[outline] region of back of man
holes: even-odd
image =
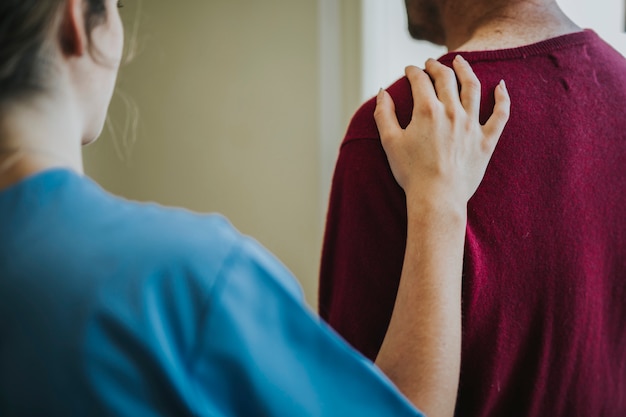
[[[505,79],[512,98],[512,114],[483,182],[469,204],[463,288],[463,336],[462,367],[457,410],[457,416],[626,416],[626,191],[626,64],[626,60],[590,31],[577,31],[520,47],[463,53],[483,84],[482,120],[493,109],[493,90],[500,79]],[[329,209],[320,284],[320,314],[352,344],[372,359],[376,356],[390,320],[402,266],[406,234],[405,198],[390,172],[373,119],[374,101],[369,101],[357,112],[348,130],[338,159]],[[403,78],[389,88],[402,124],[408,124],[412,108],[410,86]],[[450,53],[439,60],[449,66],[455,54]]]

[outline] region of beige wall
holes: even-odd
[[[137,139],[129,159],[121,160],[115,150],[115,143],[124,151],[123,142],[130,137],[122,133],[128,112],[121,93],[115,95],[110,114],[112,123],[117,126],[118,136],[116,142],[107,130],[98,142],[85,150],[86,172],[112,192],[130,198],[186,207],[198,211],[223,213],[244,233],[254,236],[280,258],[300,280],[310,303],[315,304],[322,231],[319,159],[319,64],[317,0],[190,0],[184,1],[146,0],[141,3],[142,11],[137,15],[135,2],[127,2],[125,7],[127,34],[138,16],[140,24],[139,37],[140,53],[120,74],[119,89],[134,99],[140,111]],[[350,25],[354,25],[358,0],[348,0],[343,7]],[[354,74],[345,74],[358,89]],[[348,32],[355,33],[356,27],[349,27]]]

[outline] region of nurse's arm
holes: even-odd
[[[467,62],[458,56],[453,65],[454,71],[433,60],[427,62],[425,72],[412,66],[405,71],[410,81],[414,98],[412,122],[403,131],[398,124],[391,97],[384,90],[379,93],[375,117],[394,176],[406,194],[408,220],[407,241],[402,275],[391,321],[376,363],[414,404],[428,416],[453,416],[459,380],[461,349],[461,283],[468,200],[475,192],[485,172],[488,163],[509,116],[510,100],[503,81],[495,89],[496,103],[493,114],[484,127],[478,123],[481,85]],[[457,79],[462,88],[459,94]]]

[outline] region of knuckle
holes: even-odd
[[[439,113],[440,107],[437,103],[431,100],[428,100],[423,102],[418,106],[417,110],[421,115],[432,118],[433,117]]]
[[[472,78],[465,81],[462,86],[464,88],[468,91],[472,93],[477,93],[481,91],[482,86],[480,82],[477,78],[473,77]]]
[[[437,83],[447,84],[450,83],[456,83],[456,75],[453,70],[445,66],[441,65],[438,69],[432,72],[433,77]]]
[[[485,137],[480,143],[480,149],[483,153],[487,154],[492,152],[494,147],[494,143],[493,139],[489,137]]]
[[[390,132],[386,131],[382,132],[380,132],[380,138],[383,148],[388,149],[395,141],[396,143],[396,135]]]
[[[441,75],[447,79],[452,80],[452,79],[456,80],[456,74],[453,69],[443,65],[441,65]]]
[[[463,127],[465,131],[469,132],[473,130],[474,130],[475,124],[476,123],[473,119],[469,118],[467,118],[463,123]]]
[[[501,118],[508,118],[510,114],[510,107],[508,106],[499,106],[495,111],[497,115]]]
[[[412,66],[408,66],[410,67],[407,67],[405,72],[408,79],[409,78],[411,80],[415,80],[419,78],[421,70],[420,70],[417,68]]]
[[[433,60],[428,60],[426,67],[428,73],[435,77],[456,77],[453,69],[448,67],[437,61]]]
[[[457,121],[461,118],[462,114],[461,110],[456,106],[446,106],[445,112],[448,119],[453,121]]]
[[[442,64],[440,66],[442,73],[443,73],[447,76],[452,76],[456,77],[454,70],[451,68]]]

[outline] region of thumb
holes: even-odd
[[[389,93],[383,89],[381,89],[377,97],[377,102],[374,116],[378,129],[383,147],[396,136],[399,135],[402,130],[397,119],[395,112],[395,105]]]

